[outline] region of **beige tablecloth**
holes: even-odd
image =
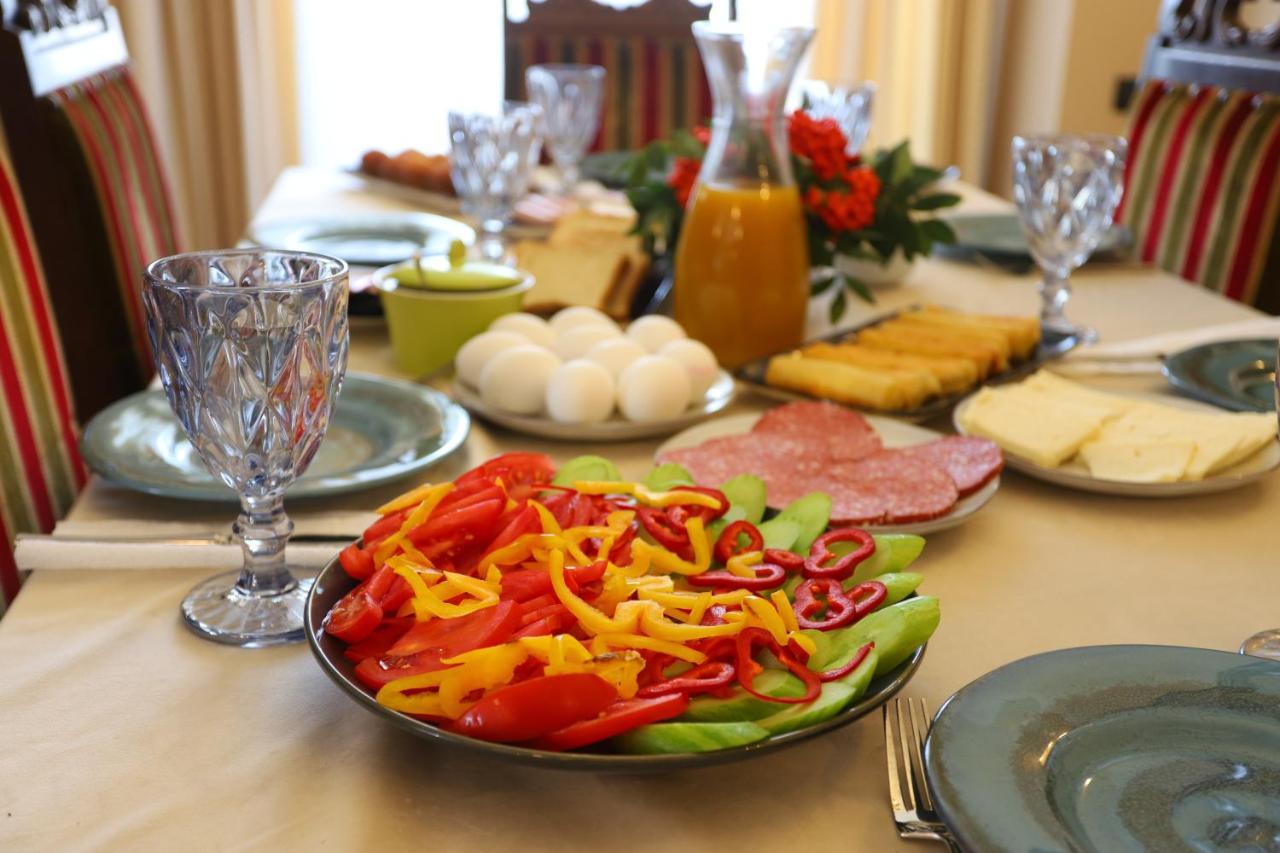
[[[534,850],[621,849],[846,850],[923,849],[898,841],[890,824],[879,715],[801,746],[741,764],[653,777],[595,776],[513,767],[416,740],[371,717],[330,684],[304,647],[243,651],[201,642],[180,627],[176,604],[201,573],[158,570],[123,572],[70,568],[36,573],[0,625],[0,850],[129,849]],[[1098,643],[1165,643],[1234,650],[1246,634],[1280,624],[1280,589],[1274,579],[1280,544],[1280,478],[1212,497],[1155,500],[1112,498],[1061,490],[1009,472],[993,502],[960,528],[933,536],[920,562],[925,591],[942,597],[943,622],[908,693],[926,697],[935,708],[949,693],[1004,662],[1049,649]],[[1252,312],[1156,271],[1100,265],[1078,274],[1070,313],[1112,340],[1250,317]],[[857,307],[858,315],[916,301],[1026,314],[1037,308],[1033,280],[934,260],[920,265],[905,288],[882,293],[876,309]],[[226,523],[226,507],[163,501],[93,482],[71,514],[71,523],[163,519],[206,528]],[[505,448],[543,449],[562,459],[584,452],[606,452],[630,475],[645,470],[656,442],[583,447],[527,439],[478,424],[463,456],[439,471],[439,477]],[[335,531],[351,525],[383,495],[368,493],[290,507],[297,520]],[[353,331],[351,369],[395,375],[381,328],[358,324]],[[1089,379],[1100,386],[1160,392],[1154,377]],[[283,181],[282,190],[307,184],[297,172]],[[765,402],[744,398],[735,409],[762,408]],[[269,202],[285,210],[290,200],[279,193]]]

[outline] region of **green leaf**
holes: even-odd
[[[811,282],[810,289],[811,296],[816,296],[828,290],[835,282],[835,276],[830,276]]]
[[[914,170],[909,151],[909,143],[905,140],[892,150],[890,172],[890,183],[896,185],[908,179]]]
[[[935,219],[926,219],[917,224],[919,231],[935,242],[946,243],[954,243],[956,239],[955,233],[950,225],[943,220]]]
[[[854,293],[860,298],[867,303],[874,304],[876,300],[867,286],[859,280],[845,275],[844,279],[846,288]]]
[[[677,156],[701,159],[705,152],[701,143],[689,131],[681,129],[674,132],[670,142],[670,150]]]
[[[842,289],[836,295],[829,307],[829,316],[830,322],[834,325],[842,318],[847,308],[846,291]]]
[[[911,206],[913,210],[922,211],[926,211],[935,210],[956,205],[961,202],[961,197],[955,194],[943,193],[939,193],[922,197],[915,200]]]
[[[941,179],[943,175],[943,171],[927,166],[915,165],[911,181],[918,182],[922,186],[935,182]]]

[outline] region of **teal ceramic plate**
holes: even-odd
[[[1275,412],[1277,340],[1255,339],[1211,343],[1191,348],[1170,356],[1164,361],[1163,371],[1169,383],[1179,391],[1211,404],[1235,411],[1254,412]]]
[[[946,217],[945,221],[956,231],[957,243],[951,246],[940,244],[936,248],[942,252],[962,256],[980,255],[998,263],[1022,262],[1032,263],[1030,251],[1019,217],[1015,214],[972,214]],[[1093,257],[1100,259],[1123,252],[1133,243],[1130,233],[1122,226],[1114,226],[1104,235]]]
[[[938,811],[967,849],[1013,851],[1280,850],[1280,662],[1203,649],[1137,645],[1084,647],[1040,654],[1002,667],[958,691],[940,710],[926,743],[926,769]]]
[[[414,384],[349,373],[345,379],[334,415],[324,440],[310,467],[286,493],[289,500],[348,492],[395,480],[430,466],[459,448],[469,433],[470,421],[466,411],[438,391]],[[94,471],[114,483],[151,494],[185,499],[235,501],[235,494],[207,471],[176,421],[163,391],[153,390],[136,393],[113,404],[92,419],[81,441],[82,456]]]
[[[249,238],[259,245],[282,249],[310,251],[337,257],[353,265],[382,266],[404,260],[417,252],[424,254],[446,254],[453,239],[469,245],[475,240],[474,230],[462,222],[428,213],[399,212],[395,213],[351,213],[339,215],[308,217],[254,225]]]
[[[323,620],[336,602],[356,585],[335,558],[318,573],[306,602],[304,616],[306,636],[312,652],[327,676],[359,706],[402,730],[435,743],[512,762],[551,769],[584,771],[594,773],[646,773],[707,766],[742,760],[795,745],[847,725],[880,707],[905,686],[920,666],[928,644],[921,646],[896,668],[872,681],[860,699],[833,717],[810,726],[745,745],[706,752],[645,755],[614,753],[605,745],[565,752],[547,751],[514,744],[490,742],[458,734],[383,706],[355,677],[355,664],[344,656],[345,644],[323,631]]]

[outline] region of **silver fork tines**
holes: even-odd
[[[962,850],[936,812],[925,774],[923,745],[931,719],[925,700],[896,698],[891,709],[887,704],[883,707],[890,796],[894,819],[900,837],[932,839],[945,844],[952,850]]]

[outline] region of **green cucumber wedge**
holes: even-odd
[[[758,525],[763,517],[766,504],[766,487],[764,481],[756,475],[744,474],[728,479],[717,488],[729,499],[730,506],[726,514],[711,525],[709,529],[713,536],[717,536],[729,523],[739,520],[745,520]]]
[[[800,535],[791,550],[801,554],[807,554],[813,542],[828,526],[832,505],[831,498],[824,493],[814,492],[796,499],[781,510],[775,518],[796,522],[800,527]]]
[[[652,469],[643,480],[644,485],[655,491],[666,491],[678,486],[694,485],[694,481],[687,469],[676,463],[664,463]]]
[[[620,751],[633,754],[664,754],[694,752],[707,752],[749,744],[769,736],[769,731],[752,722],[663,722],[640,726],[619,736],[612,741]]]
[[[836,715],[854,700],[854,688],[837,681],[824,684],[818,697],[811,702],[803,705],[793,705],[758,721],[757,725],[773,736],[796,730],[820,723]]]
[[[851,580],[856,583],[887,573],[900,572],[909,566],[920,556],[925,544],[925,538],[916,535],[906,534],[886,534],[873,536],[876,543],[876,550],[871,556],[857,566]],[[833,553],[846,553],[855,547],[855,543],[836,543],[832,549]]]
[[[735,687],[731,694],[723,698],[700,696],[692,699],[687,710],[681,716],[681,720],[705,722],[751,721],[772,715],[785,705],[756,697],[741,687]],[[804,685],[797,677],[782,669],[767,668],[755,677],[753,685],[758,692],[777,697],[796,697],[804,694]]]
[[[570,460],[558,469],[552,481],[556,485],[572,486],[575,481],[617,481],[622,479],[618,468],[609,460],[597,455],[583,455]]]
[[[887,594],[885,599],[877,609],[882,609],[893,605],[905,599],[918,588],[923,579],[923,575],[913,572],[897,572],[883,574],[870,579],[885,584]],[[850,581],[845,582],[845,589],[850,588],[861,581]]]
[[[917,596],[876,611],[849,627],[827,632],[808,630],[802,632],[819,646],[809,662],[811,668],[821,671],[832,669],[834,662],[856,650],[869,641],[875,642],[877,657],[876,677],[893,670],[929,639],[939,623],[940,615],[938,598],[931,596]]]
[[[791,550],[801,532],[800,525],[793,521],[779,518],[775,518],[758,525],[758,529],[762,536],[765,548],[774,548],[784,550]]]

